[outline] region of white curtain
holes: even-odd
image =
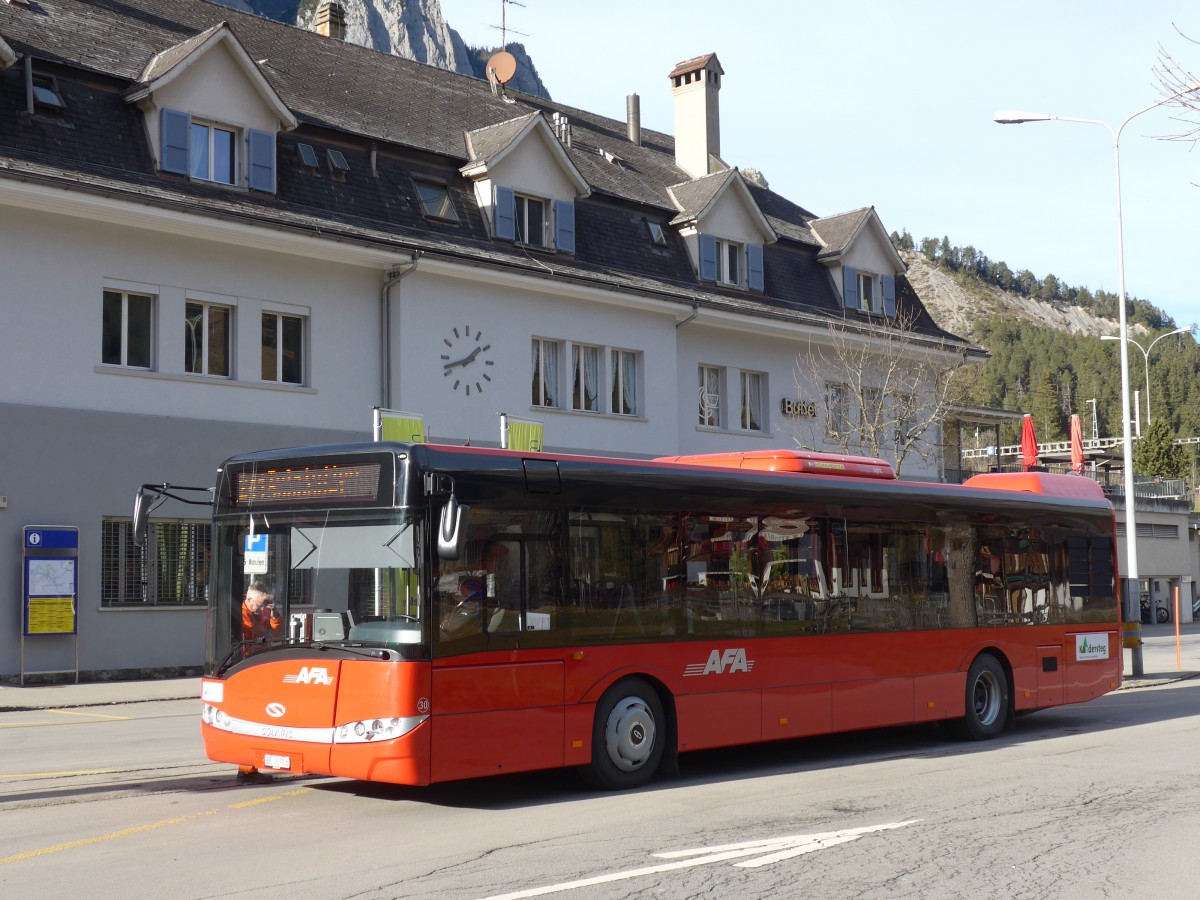
[[[757,373],[743,373],[743,407],[742,420],[743,428],[756,431],[761,429],[760,419],[761,409],[761,375]]]
[[[637,412],[636,354],[624,351],[621,355],[623,398],[623,413],[634,416]]]
[[[575,408],[588,411],[598,411],[598,371],[599,365],[598,352],[599,348],[575,345],[573,349],[573,401]]]

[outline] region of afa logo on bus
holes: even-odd
[[[327,668],[323,667],[302,667],[298,674],[289,674],[284,676],[283,683],[319,684],[328,686],[334,684],[334,678],[329,675]]]
[[[745,648],[728,648],[723,650],[713,648],[706,663],[695,663],[685,666],[684,677],[714,674],[727,674],[737,672],[749,673],[756,662],[747,659]]]

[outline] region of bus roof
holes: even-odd
[[[891,465],[883,459],[812,451],[779,449],[661,457],[654,461],[691,465],[812,474],[851,476],[893,480],[897,477]]]
[[[1092,479],[1076,475],[1058,474],[1042,472],[1024,472],[1022,473],[988,473],[976,475],[963,482],[963,486],[1015,492],[1026,492],[1061,497],[1066,497],[1090,500],[1106,500],[1105,494],[1100,485]]]

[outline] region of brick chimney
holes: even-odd
[[[321,0],[315,18],[313,28],[318,33],[335,40],[345,40],[345,10],[341,3],[336,0]]]
[[[680,62],[669,75],[675,103],[675,151],[676,163],[694,178],[704,177],[712,172],[711,157],[720,157],[719,97],[720,81],[724,73],[714,53]]]

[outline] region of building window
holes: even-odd
[[[208,562],[211,548],[211,526],[207,522],[156,520],[151,523],[143,547],[135,547],[132,538],[132,522],[127,519],[105,519],[102,524],[102,565],[101,606],[121,606],[135,604],[141,606],[203,606],[207,601]]]
[[[43,107],[56,111],[61,111],[65,105],[62,99],[55,79],[50,76],[34,74],[32,78],[32,86],[33,99],[36,106]]]
[[[152,319],[153,297],[142,294],[105,290],[103,294],[102,362],[107,365],[124,366],[134,368],[150,369],[152,365]]]
[[[613,349],[611,353],[612,381],[611,411],[615,414],[634,416],[638,415],[637,364],[639,355],[633,351]]]
[[[184,368],[187,373],[227,377],[231,374],[230,359],[232,310],[226,307],[190,301],[185,304],[185,355]]]
[[[764,376],[760,373],[750,372],[740,372],[740,426],[743,430],[752,431],[763,431],[763,420],[762,389]]]
[[[542,200],[518,194],[514,199],[516,241],[522,243],[537,247],[542,247],[546,246],[545,228],[546,224],[546,203]]]
[[[850,429],[849,390],[845,384],[826,383],[826,433],[831,436],[846,434]]]
[[[701,365],[698,370],[699,376],[699,424],[703,426],[720,427],[720,368],[713,366]]]
[[[304,383],[304,327],[305,321],[304,317],[265,312],[262,315],[262,350],[261,379],[265,381],[299,385]]]
[[[599,412],[598,390],[600,351],[598,347],[575,344],[572,348],[572,389],[571,408],[579,411]]]
[[[735,242],[717,239],[718,279],[720,283],[737,286],[741,284],[740,263],[743,252],[743,246]]]
[[[859,310],[870,313],[874,309],[877,301],[876,279],[874,274],[859,272],[857,276],[858,280],[858,294]]]
[[[235,183],[236,173],[235,133],[231,130],[210,124],[192,121],[190,135],[189,160],[189,174],[196,179],[231,185]]]
[[[458,217],[447,187],[442,185],[419,181],[415,183],[423,212],[426,216],[451,222],[458,222]]]
[[[558,343],[550,340],[534,338],[532,342],[532,406],[556,408],[560,406],[558,380]]]

